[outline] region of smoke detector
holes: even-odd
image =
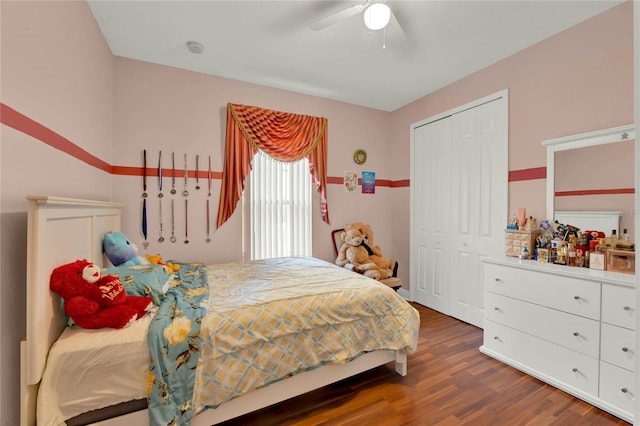
[[[194,41],[187,41],[186,45],[189,51],[195,54],[201,54],[203,51],[204,47],[201,43]]]

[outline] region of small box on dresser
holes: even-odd
[[[523,247],[526,245],[530,254],[534,253],[537,238],[539,234],[539,231],[524,231],[507,229],[505,232],[505,254],[509,256],[519,256],[522,252]]]
[[[633,274],[635,273],[635,251],[608,249],[607,251],[606,270],[613,272],[617,272]]]

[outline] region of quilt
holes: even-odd
[[[149,417],[151,425],[189,425],[192,416],[244,394],[301,372],[329,364],[345,363],[367,352],[382,349],[416,351],[419,327],[419,313],[394,291],[381,283],[315,258],[276,258],[261,260],[211,265],[183,264],[151,324],[147,339],[149,346]]]
[[[149,421],[152,426],[186,425],[190,423],[192,412],[193,384],[195,380],[195,373],[200,351],[200,322],[206,311],[206,304],[209,294],[205,265],[197,263],[180,263],[180,269],[174,276],[170,288],[151,322],[147,336],[149,349],[148,398],[149,404]]]
[[[419,313],[388,286],[325,261],[313,258],[276,258],[254,261],[213,265],[207,266],[210,291],[206,314],[202,319],[200,332],[203,338],[200,347],[193,402],[193,414],[218,406],[228,400],[298,373],[329,364],[345,363],[367,352],[382,349],[416,351],[419,328]]]

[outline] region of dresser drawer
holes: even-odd
[[[602,323],[601,334],[602,334],[601,355],[601,360],[632,371],[634,370],[635,348],[634,344],[635,340],[634,331],[624,328]]]
[[[598,396],[598,379],[599,361],[596,359],[497,323],[486,319],[484,326],[484,346],[535,371],[531,373],[544,380],[547,376],[595,396]]]
[[[491,264],[485,264],[485,291],[500,294],[582,316],[596,320],[600,320],[600,297],[601,287],[600,283],[582,280],[579,279]]]
[[[635,288],[624,287],[607,284],[602,284],[602,321],[608,323],[631,329],[635,329],[635,317],[636,313],[635,292]]]
[[[574,315],[493,293],[486,293],[485,306],[486,318],[501,324],[571,349],[597,359],[599,354],[600,325],[598,321]]]
[[[633,418],[634,408],[634,373],[625,369],[611,365],[605,362],[601,362],[600,369],[600,390],[599,397],[603,400],[617,407],[626,412],[628,418]]]

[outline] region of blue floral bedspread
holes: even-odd
[[[148,391],[149,407],[149,420],[151,426],[189,425],[193,414],[192,400],[193,396],[193,387],[185,384],[194,383],[197,365],[200,352],[200,338],[201,320],[207,311],[206,306],[209,295],[206,267],[199,263],[180,263],[181,268],[176,274],[173,282],[151,323],[147,337],[150,358],[149,363]]]

